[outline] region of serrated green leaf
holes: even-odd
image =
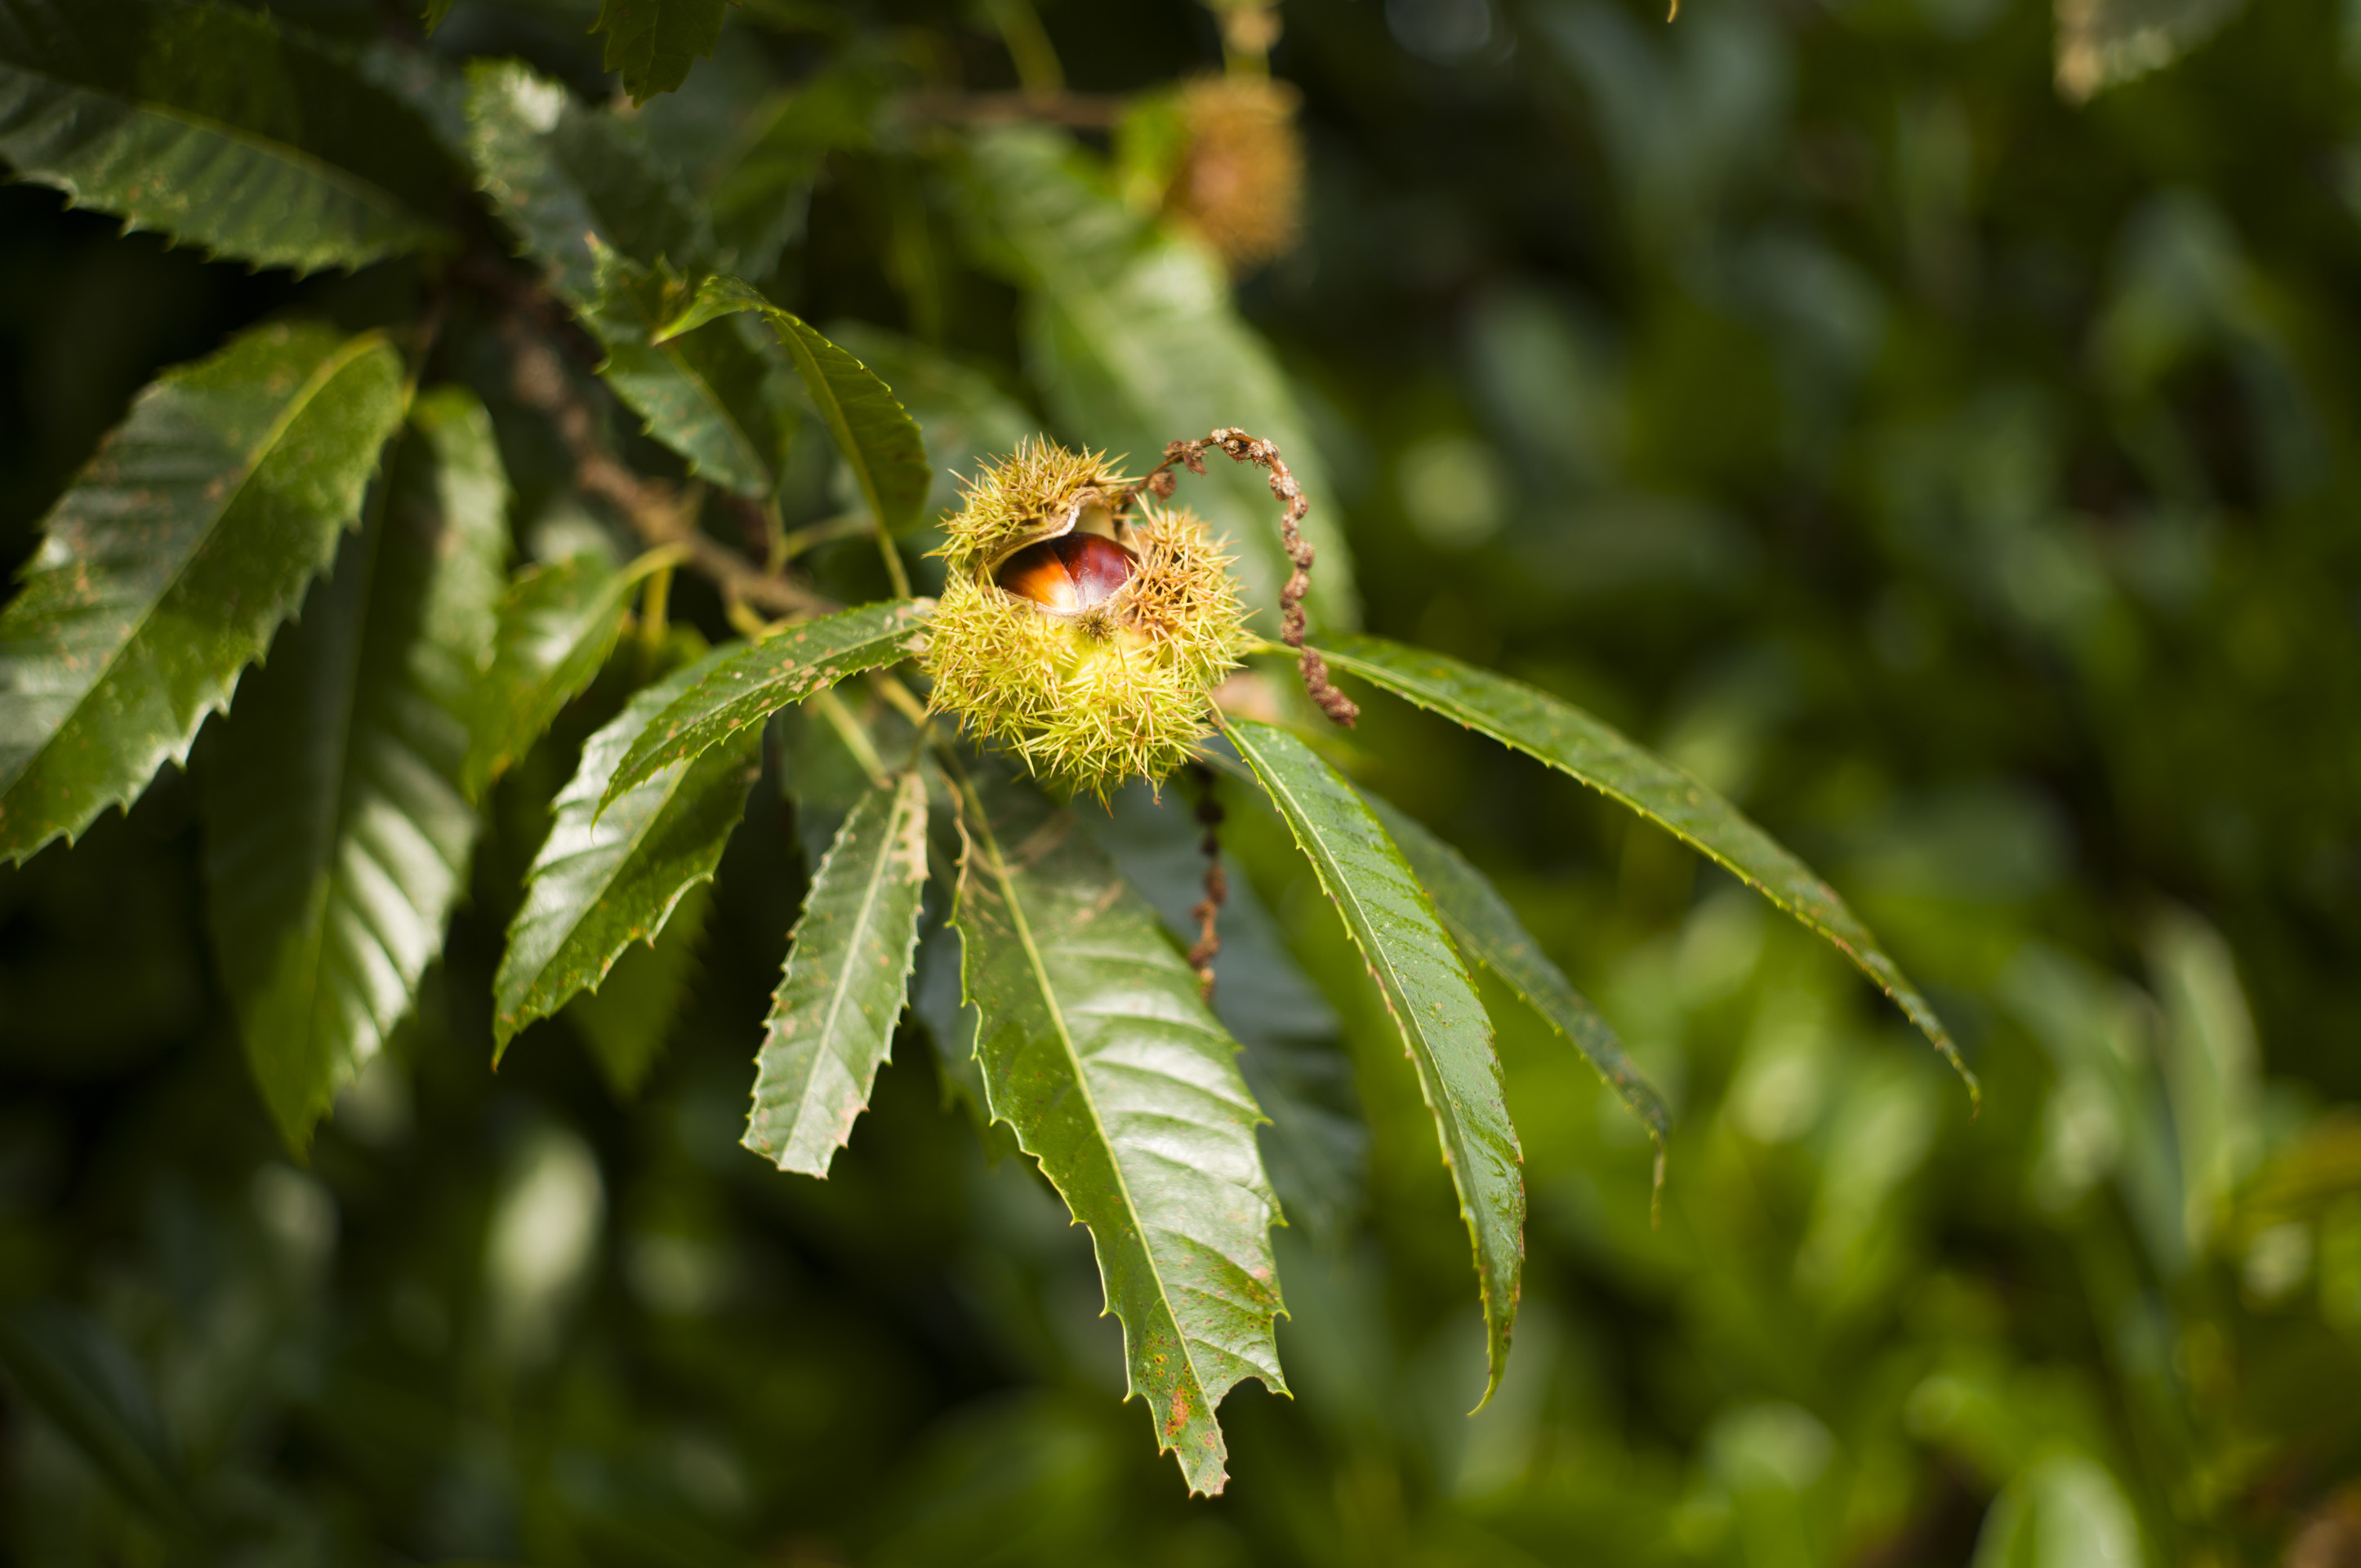
[[[647,433],[682,455],[697,475],[741,496],[766,496],[774,488],[796,412],[777,383],[786,373],[776,354],[749,336],[750,323],[726,319],[656,343],[653,333],[664,316],[670,280],[601,246],[598,249],[600,306],[585,319],[608,350],[599,373],[623,401],[641,416]]]
[[[890,534],[905,532],[918,521],[931,481],[921,431],[885,384],[853,356],[800,318],[774,305],[751,285],[732,277],[706,279],[690,306],[657,334],[660,342],[736,313],[754,311],[767,320],[795,362],[809,395],[859,483],[873,515]]]
[[[1024,325],[1028,365],[1066,438],[1129,456],[1136,472],[1160,459],[1167,443],[1235,425],[1276,443],[1312,505],[1302,530],[1319,554],[1307,607],[1326,625],[1350,625],[1356,618],[1352,556],[1339,523],[1339,508],[1304,419],[1272,354],[1236,313],[1222,264],[1197,244],[1146,226],[1105,185],[1068,137],[1042,126],[1019,126],[982,132],[973,139],[971,171],[976,185],[983,259],[1028,290]],[[1252,604],[1270,611],[1290,569],[1279,543],[1279,509],[1259,471],[1215,457],[1202,479],[1184,478],[1182,499],[1236,548]]]
[[[1587,713],[1536,688],[1442,655],[1374,637],[1348,634],[1328,639],[1320,650],[1330,663],[1554,766],[1658,824],[1764,894],[1773,903],[1831,942],[1887,992],[1960,1073],[1976,1101],[1981,1091],[1940,1020],[1833,889],[1720,796]]]
[[[498,608],[495,653],[478,695],[465,784],[470,799],[479,799],[488,785],[531,748],[571,699],[585,690],[604,664],[620,632],[628,604],[643,576],[678,558],[666,549],[647,553],[619,571],[598,554],[583,554],[527,567],[508,586]]]
[[[1508,1112],[1489,1022],[1430,901],[1384,827],[1343,776],[1288,730],[1232,718],[1223,727],[1287,824],[1368,966],[1418,1072],[1472,1242],[1485,1312],[1489,1374],[1484,1398],[1488,1400],[1505,1371],[1523,1259],[1524,1198],[1519,1146]]]
[[[471,393],[447,387],[419,401],[412,436],[398,441],[372,518],[343,544],[335,573],[313,587],[302,620],[280,634],[268,664],[247,678],[203,773],[209,906],[215,944],[253,1073],[283,1139],[300,1152],[338,1090],[357,1078],[411,1005],[463,884],[478,820],[460,787],[480,652],[490,642],[507,542],[506,488],[489,417]]]
[[[697,968],[697,956],[712,903],[710,883],[697,883],[684,894],[659,932],[648,942],[626,947],[595,992],[578,992],[562,1011],[565,1017],[585,1039],[610,1091],[620,1101],[634,1097],[663,1051],[690,996]]]
[[[875,1073],[888,1054],[915,959],[927,870],[927,788],[915,770],[875,786],[854,806],[814,874],[768,1020],[744,1146],[773,1160],[780,1168],[823,1178],[866,1102]]]
[[[1218,912],[1213,1012],[1242,1047],[1243,1075],[1268,1118],[1257,1137],[1288,1226],[1322,1246],[1342,1242],[1364,1206],[1368,1141],[1348,1059],[1338,1040],[1343,1023],[1324,996],[1292,959],[1279,925],[1225,844],[1229,866],[1224,900]],[[1185,951],[1201,935],[1197,908],[1205,893],[1204,829],[1193,818],[1185,789],[1169,785],[1160,793],[1136,780],[1114,795],[1106,818],[1085,813],[1079,818],[1134,888],[1155,908],[1168,933]]]
[[[1259,1113],[1236,1067],[1237,1047],[1201,1001],[1195,978],[1159,930],[1155,916],[1102,855],[1027,788],[1003,784],[990,797],[970,791],[958,914],[965,999],[980,1011],[977,1047],[994,1118],[1007,1122],[1093,1237],[1109,1306],[1124,1325],[1130,1392],[1148,1401],[1160,1449],[1175,1450],[1191,1492],[1220,1492],[1227,1453],[1214,1409],[1229,1388],[1248,1376],[1284,1392],[1271,1324],[1281,1308],[1268,1233],[1277,1207],[1254,1139]]]
[[[702,272],[717,259],[708,220],[621,119],[577,105],[560,85],[514,65],[478,65],[468,74],[469,151],[485,191],[608,355],[600,373],[654,437],[681,454],[698,475],[739,495],[761,496],[774,488],[795,416],[775,383],[786,371],[778,349],[743,323],[725,323],[659,342],[653,328],[679,309],[680,271]]]
[[[675,91],[685,82],[697,59],[710,56],[719,39],[730,0],[601,0],[599,14],[590,31],[605,35],[602,68],[620,74],[624,89],[636,105],[659,93]]]
[[[1660,1097],[1631,1061],[1611,1025],[1548,959],[1491,883],[1453,847],[1380,798],[1364,792],[1363,800],[1372,808],[1430,897],[1445,927],[1463,955],[1484,964],[1583,1054],[1647,1128],[1656,1152],[1656,1182],[1661,1188],[1669,1118]]]
[[[481,62],[470,68],[467,106],[469,149],[482,189],[534,258],[546,268],[551,286],[577,313],[591,314],[600,303],[598,249],[602,245],[646,269],[665,258],[680,268],[703,266],[712,251],[711,235],[701,214],[683,198],[676,182],[639,144],[625,122],[577,103],[563,85],[511,62]]]
[[[703,673],[634,738],[607,787],[606,799],[611,802],[662,771],[743,732],[791,703],[801,701],[862,670],[892,663],[924,647],[924,626],[934,607],[928,600],[892,600],[863,606],[783,630],[758,643],[730,645],[699,666]]]
[[[43,542],[21,574],[22,589],[0,614],[0,857],[20,861],[57,836],[73,839],[107,806],[128,803],[162,763],[182,760],[203,718],[225,705],[239,671],[259,654],[355,520],[383,442],[402,416],[401,356],[376,334],[349,338],[321,325],[275,325],[251,330],[211,358],[168,372],[148,389],[45,520]]]
[[[406,109],[326,51],[282,34],[269,17],[236,6],[156,6],[125,0],[0,0],[0,153],[19,178],[54,186],[82,204],[225,258],[301,270],[348,267],[453,241],[443,222],[452,170],[427,131]]]
[[[987,376],[917,342],[863,322],[831,322],[829,334],[886,382],[920,429],[931,468],[930,488],[920,509],[921,520],[938,519],[963,505],[961,480],[976,478],[983,460],[1004,458],[1020,441],[1039,433],[1039,422],[998,389]]]
[[[506,951],[494,982],[495,1062],[524,1025],[554,1013],[579,991],[596,990],[628,942],[653,938],[689,887],[710,879],[758,771],[757,731],[746,730],[689,762],[664,767],[601,808],[610,778],[633,740],[680,694],[695,685],[734,651],[719,649],[641,692],[586,744],[577,772],[555,802],[553,826],[528,874],[524,903],[511,924]]]

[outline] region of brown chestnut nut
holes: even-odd
[[[1098,535],[1076,532],[1034,543],[1016,553],[994,573],[994,580],[1001,588],[1055,611],[1072,614],[1109,599],[1129,578],[1137,565],[1133,554],[1122,545]]]

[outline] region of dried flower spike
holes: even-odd
[[[1102,795],[1131,775],[1163,780],[1209,731],[1211,689],[1236,664],[1243,640],[1243,608],[1228,565],[1193,514],[1147,504],[1133,511],[1134,488],[1101,456],[1037,443],[1025,444],[971,485],[964,509],[947,524],[946,584],[931,623],[925,664],[933,681],[932,706],[1017,755],[1041,777]]]

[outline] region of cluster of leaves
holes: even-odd
[[[884,1441],[846,1414],[811,1431],[787,1407],[840,1410],[917,1376],[857,1314],[771,1315],[789,1291],[722,1280],[781,1202],[877,1238],[849,1273],[888,1277],[972,1193],[965,1228],[1037,1270],[1035,1376],[1071,1358],[1142,1394],[1192,1488],[1220,1485],[1213,1404],[1281,1350],[1332,1475],[1246,1402],[1247,1473],[1289,1477],[1253,1528],[1296,1556],[1518,1561],[1581,1532],[1603,1555],[1685,1562],[1928,1556],[1981,1520],[1980,1563],[2227,1553],[2287,1531],[2354,1448],[2350,1128],[2271,1099],[2227,951],[2202,921],[2047,905],[2038,807],[1977,795],[1847,858],[1882,927],[1905,929],[1973,1019],[2011,1113],[1938,1148],[1942,1078],[1866,1025],[1857,984],[1728,887],[1687,898],[1652,828],[1621,840],[1627,924],[1574,905],[1567,844],[1599,831],[1563,782],[1579,780],[1710,854],[1933,1016],[1828,891],[1695,779],[1788,789],[1840,852],[1875,792],[1773,755],[1788,682],[1938,669],[1927,624],[1995,625],[2017,682],[1926,687],[1880,710],[1885,729],[2038,730],[2015,705],[2066,665],[2092,706],[2149,708],[2124,648],[2133,596],[2167,608],[2243,506],[2178,435],[2176,378],[2229,364],[2269,506],[2317,505],[2323,416],[2301,394],[2300,334],[2200,199],[2130,221],[2100,340],[2115,482],[2169,501],[2115,541],[2053,525],[2064,436],[2026,397],[1997,386],[1945,412],[1926,363],[1855,467],[1848,422],[1888,305],[1830,234],[1849,152],[1803,197],[1762,172],[1785,134],[1785,35],[1745,12],[1693,13],[1666,41],[1597,5],[1535,5],[1517,69],[1554,105],[1572,78],[1641,282],[1616,297],[1631,342],[1530,282],[1466,291],[1450,242],[1463,157],[1317,286],[1272,284],[1320,396],[1305,405],[1232,304],[1217,264],[1127,204],[1094,159],[1031,126],[957,133],[909,36],[755,6],[608,4],[628,109],[533,30],[533,6],[460,7],[434,41],[340,38],[231,8],[0,3],[0,154],[24,177],[234,261],[300,269],[371,267],[166,373],[63,494],[1,623],[0,833],[18,888],[94,883],[124,861],[109,804],[155,817],[190,756],[208,930],[238,1036],[280,1132],[329,1182],[267,1164],[231,1201],[151,1200],[148,1296],[116,1297],[157,1390],[88,1324],[53,1310],[14,1319],[0,1351],[58,1430],[167,1534],[335,1535],[287,1496],[314,1439],[389,1494],[423,1499],[418,1551],[738,1561],[615,1473],[660,1472],[708,1521],[733,1516],[729,1464],[690,1420],[669,1448],[617,1413],[625,1379],[599,1365],[654,1362],[762,1451],[848,1484]],[[1252,687],[1208,756],[1246,872],[1209,1009],[1179,954],[1202,868],[1181,800],[1070,814],[924,722],[896,664],[923,635],[926,529],[957,498],[950,477],[1041,425],[1093,446],[1242,425],[1279,438],[1332,522],[1353,501],[1376,622],[1471,657],[1342,631],[1353,573],[1323,536],[1315,640],[1372,701],[1364,751]],[[881,1557],[1155,1557],[1111,1522],[1136,1442],[1109,1447],[1095,1390],[966,1420],[911,1464]],[[562,1012],[620,1093],[670,1038],[717,1042],[628,1132],[518,1135],[497,1164],[434,1155],[486,1103],[483,1056]],[[611,1190],[629,1243],[546,1424],[428,1419],[402,1369],[455,1343],[508,1368],[537,1367],[596,1255]],[[1864,647],[1845,641],[1856,584],[1796,609],[1735,599],[1751,540],[1720,510],[1873,518],[1890,589]],[[1700,677],[1668,751],[1687,776],[1541,686],[1642,710],[1585,660],[1638,663],[1683,620],[1741,604],[1784,655]],[[1961,335],[1960,140],[1985,134],[1942,99],[1908,101],[1901,220],[1918,334]],[[709,1103],[743,1100],[757,1010],[706,1006],[695,962],[758,948],[775,984],[746,1137],[778,1165],[837,1170],[827,1200],[714,1172]],[[1305,28],[1356,146],[1420,115],[1368,69],[1367,28],[1433,54],[1444,38],[1408,3]],[[1089,1231],[1118,1348],[1063,1322],[1035,1162]],[[941,1154],[914,1071],[1006,1126],[1033,1160],[988,1167]],[[1682,1110],[1666,1224],[1648,1229],[1647,1156],[1580,1058],[1664,1134],[1635,1058]],[[1255,478],[1217,472],[1200,503],[1247,554],[1266,613],[1281,565]],[[1466,384],[1417,386],[1372,322],[1451,319]],[[1421,1347],[1388,1335],[1384,1311],[1459,1300],[1470,1243],[1486,1310]],[[2146,992],[2066,955],[2059,930],[2144,939]],[[322,1319],[319,1272],[343,1203],[357,1352]],[[1365,1179],[1403,1263],[1292,1245],[1350,1234]],[[1464,855],[1346,778],[1375,776],[1502,872],[1513,906]],[[1374,1168],[1335,1103],[1341,1034],[1359,1050]],[[909,996],[937,1053],[905,1050],[843,1156]],[[1447,306],[1367,306],[1369,268],[1396,267]],[[1630,1052],[1543,951],[1583,953]],[[468,1510],[512,1466],[520,1520]],[[1501,1386],[1510,1326],[1530,1284],[1519,1376]],[[413,1072],[429,1135],[400,1157]],[[827,1485],[807,1481],[785,1518],[823,1517]]]
[[[1091,1231],[1137,1393],[1195,1491],[1218,1492],[1226,1475],[1215,1406],[1242,1376],[1284,1390],[1271,1322],[1283,1307],[1268,1232],[1279,1216],[1237,1050],[1149,907],[1049,803],[940,730],[892,668],[921,649],[929,599],[896,598],[842,611],[790,572],[778,501],[799,416],[824,426],[894,584],[932,485],[921,424],[863,362],[727,269],[774,260],[668,172],[632,123],[512,62],[452,67],[412,50],[357,61],[254,13],[8,1],[20,107],[1,147],[21,177],[223,258],[314,269],[413,258],[425,281],[419,314],[351,335],[317,323],[265,324],[151,385],[51,510],[19,593],[0,614],[0,853],[19,861],[131,801],[223,716],[200,761],[212,928],[256,1082],[294,1151],[412,1010],[467,877],[487,789],[599,674],[638,609],[627,660],[648,683],[587,741],[525,879],[492,991],[495,1065],[518,1032],[598,991],[630,944],[685,940],[759,773],[763,729],[790,704],[818,702],[873,778],[817,865],[764,1033],[747,1145],[787,1170],[825,1177],[889,1051],[917,952],[935,836],[984,1102]],[[1525,1196],[1488,1019],[1466,965],[1484,962],[1598,1065],[1662,1140],[1664,1113],[1614,1037],[1476,869],[1407,818],[1391,822],[1291,728],[1231,716],[1219,756],[1262,790],[1344,920],[1414,1064],[1474,1250],[1489,1346],[1487,1398],[1506,1369],[1522,1268]],[[1850,954],[1957,1064],[1942,1025],[1832,891],[1712,793],[1561,699],[1441,655],[1341,632],[1323,644],[1334,666],[1561,769],[1701,848]],[[571,444],[580,488],[617,505],[653,547],[625,565],[546,552],[513,574],[505,435],[480,396],[447,375],[441,318],[476,277],[491,331],[511,340],[513,389]],[[1120,215],[1049,137],[948,137],[918,157],[975,163],[983,221],[1045,268],[1034,296],[1047,315],[1100,306],[1150,332],[1071,239]],[[696,479],[686,490],[615,477],[582,391],[517,338],[559,329],[558,305],[598,343],[604,386]],[[599,20],[632,100],[677,85],[719,35],[719,7],[616,4]],[[667,625],[673,575],[729,549],[700,531],[707,487],[766,521],[768,570],[742,562],[713,573],[746,637],[713,646]],[[864,672],[920,729],[895,736],[835,691]],[[530,272],[458,248],[458,230],[497,225]],[[746,604],[747,577],[798,608],[769,625]],[[262,58],[253,86],[232,101],[218,87]]]

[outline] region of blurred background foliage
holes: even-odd
[[[959,1088],[925,1040],[956,992],[938,944],[879,1098],[826,1184],[785,1178],[736,1146],[754,1041],[814,830],[766,785],[723,864],[705,925],[487,1068],[504,892],[463,911],[417,1016],[293,1167],[252,1092],[206,952],[191,787],[169,772],[131,812],[0,876],[0,1278],[10,1364],[57,1386],[0,1394],[0,1553],[23,1564],[161,1563],[192,1517],[236,1520],[225,1560],[259,1563],[2028,1565],[2361,1563],[2361,16],[2323,0],[2134,10],[2148,31],[2092,40],[2092,7],[2015,0],[1692,0],[1675,23],[1618,0],[1289,0],[1271,69],[1300,93],[1306,185],[1296,245],[1236,286],[1305,406],[1368,627],[1502,668],[1587,705],[1722,790],[1831,877],[1934,996],[1986,1084],[1976,1120],[1944,1067],[1837,957],[1655,829],[1444,722],[1375,698],[1351,744],[1361,777],[1466,850],[1619,1026],[1675,1110],[1669,1183],[1652,1227],[1645,1136],[1580,1062],[1512,1007],[1499,1014],[1532,1200],[1524,1307],[1508,1382],[1488,1409],[1465,1240],[1398,1046],[1315,888],[1275,876],[1233,914],[1225,1009],[1301,1124],[1279,1153],[1291,1402],[1245,1387],[1227,1402],[1233,1486],[1192,1503],[1131,1405],[1086,1241],[1027,1164],[938,1109]],[[1008,280],[1093,258],[1003,254],[962,227],[966,165],[880,108],[896,93],[997,93],[1059,69],[1074,93],[1135,93],[1221,64],[1217,18],[1185,0],[1005,5],[743,3],[684,91],[637,113],[651,145],[713,198],[781,297],[840,332],[906,395],[965,407],[979,451],[1030,430],[1060,397]],[[145,379],[297,302],[364,322],[398,279],[247,273],[16,187],[0,191],[0,557],[24,559],[38,516]],[[604,99],[588,0],[457,0],[431,48],[521,56]],[[576,748],[620,693],[593,690],[500,795],[477,886],[511,888]],[[1130,797],[1099,831],[1149,889],[1186,902],[1186,841]],[[280,0],[275,14],[356,49],[417,30],[405,7]],[[551,454],[509,453],[524,520],[567,527]],[[1075,134],[1136,186],[1160,144],[1138,118]],[[752,146],[774,161],[741,211],[726,198]],[[653,1061],[633,1018],[677,1015]]]

